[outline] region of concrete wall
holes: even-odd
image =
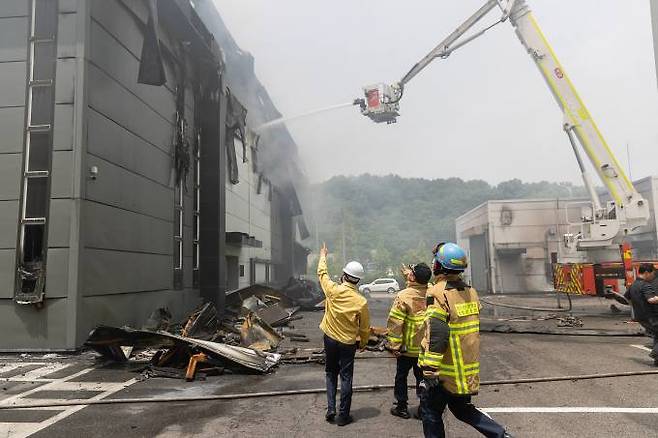
[[[243,151],[242,142],[236,138],[235,146],[239,172],[239,184],[231,184],[227,175],[226,190],[226,232],[241,232],[253,237],[262,243],[262,248],[227,245],[226,256],[238,257],[238,264],[244,266],[244,275],[238,278],[238,288],[248,286],[253,275],[257,283],[264,283],[266,279],[265,264],[256,264],[254,274],[251,273],[250,259],[256,259],[272,261],[271,203],[269,197],[270,185],[263,182],[261,188],[261,194],[258,193],[258,175],[253,172],[253,160],[251,149],[247,147],[246,160]],[[229,280],[229,284],[233,284],[234,279]],[[230,275],[236,275],[232,271]]]
[[[469,257],[469,265],[465,273],[466,280],[477,289],[482,291],[489,290],[490,285],[489,276],[489,253],[488,249],[489,241],[487,235],[489,220],[488,207],[488,203],[484,203],[461,216],[456,221],[456,243],[462,247],[467,253]]]
[[[307,181],[302,172],[296,144],[283,123],[260,132],[261,138],[258,155],[259,171],[278,188],[274,190],[271,206],[271,232],[272,236],[271,257],[274,265],[271,269],[271,281],[286,282],[290,276],[305,273],[301,263],[294,264],[293,249],[295,236],[291,214],[289,193],[283,189],[291,184],[296,188],[298,194],[303,194]],[[247,123],[253,128],[281,116],[265,88],[259,80],[254,71],[255,60],[251,54],[240,47],[231,34],[222,19],[220,12],[212,0],[194,0],[195,8],[204,23],[212,33],[222,48],[226,61],[226,82],[231,91],[248,110]]]
[[[160,37],[165,47],[166,84],[162,86],[139,85],[137,81],[147,11],[142,0],[59,0],[59,31],[48,257],[45,307],[21,306],[13,302],[24,121],[28,21],[27,0],[3,0],[0,4],[0,332],[13,334],[0,339],[0,350],[75,349],[83,343],[92,327],[99,324],[140,326],[155,308],[166,305],[179,318],[200,302],[200,289],[193,284],[193,166],[187,178],[184,200],[184,263],[182,288],[174,285],[174,130],[177,85],[170,54],[174,51],[169,36],[176,33],[161,30]],[[237,144],[241,183],[223,190],[225,155],[223,136],[226,99],[206,96],[203,101],[213,110],[203,112],[202,127],[215,127],[217,132],[202,138],[202,181],[210,182],[205,190],[202,182],[201,219],[212,206],[214,214],[201,228],[201,236],[215,236],[208,245],[201,239],[201,263],[207,274],[223,272],[206,281],[207,299],[216,299],[221,308],[224,280],[224,229],[250,234],[263,243],[263,248],[241,248],[235,253],[246,266],[242,286],[249,282],[249,260],[254,259],[269,260],[291,269],[293,239],[289,200],[273,193],[274,203],[270,203],[268,183],[259,195],[250,150],[243,164],[242,148]],[[184,115],[191,134],[195,119],[193,91],[187,88]],[[256,266],[256,281],[265,278],[265,266]],[[266,99],[258,104],[275,112],[272,102]],[[271,268],[270,279],[277,278],[278,267]],[[249,83],[254,83],[253,63],[249,71]],[[92,167],[99,169],[95,179],[89,174]],[[204,161],[204,152],[213,159]]]
[[[192,287],[192,190],[185,195],[184,246],[184,281],[182,290],[173,290],[173,232],[174,202],[172,137],[175,108],[174,75],[168,65],[166,86],[158,87],[136,84],[143,34],[136,21],[116,0],[60,0],[55,116],[46,293],[45,307],[21,306],[13,303],[16,241],[23,135],[29,2],[25,0],[8,0],[0,3],[0,133],[0,261],[0,331],[14,335],[2,339],[0,350],[74,349],[80,346],[93,326],[103,324],[140,326],[156,307],[167,306],[180,317],[199,302],[199,290]],[[145,22],[147,14],[143,2],[129,1],[132,11]],[[192,93],[188,90],[185,117],[191,127],[194,119]],[[93,165],[100,169],[96,180],[89,178],[88,171]],[[192,187],[191,172],[186,185]]]
[[[56,94],[49,222],[48,263],[46,285],[47,301],[43,309],[38,310],[31,306],[22,307],[13,302],[16,265],[16,245],[18,229],[25,106],[26,82],[26,65],[28,50],[28,0],[4,0],[0,4],[0,333],[12,333],[11,337],[3,336],[0,348],[12,349],[30,345],[33,349],[66,348],[73,343],[70,328],[67,324],[70,315],[71,273],[75,271],[71,266],[71,247],[75,245],[75,238],[71,228],[71,214],[75,211],[74,190],[75,177],[73,169],[75,141],[74,130],[75,89],[79,82],[76,40],[84,23],[78,15],[78,2],[74,0],[60,0],[59,7]]]
[[[552,290],[551,280],[550,257],[551,252],[559,252],[561,236],[568,232],[567,215],[574,216],[579,209],[571,204],[579,201],[545,200],[512,200],[508,201],[491,201],[474,209],[457,219],[456,228],[458,243],[468,251],[471,262],[467,274],[475,286],[500,293]]]
[[[184,264],[182,290],[174,290],[173,278],[174,248],[174,208],[173,137],[176,107],[175,102],[176,79],[172,65],[165,61],[167,82],[163,87],[137,84],[143,33],[135,19],[117,0],[90,0],[89,49],[87,63],[87,100],[85,170],[95,166],[100,170],[97,179],[85,178],[84,199],[82,204],[81,301],[82,315],[79,330],[81,337],[95,324],[131,324],[139,326],[157,306],[167,306],[179,317],[199,302],[199,290],[193,288],[192,256],[193,186],[193,170],[188,174],[184,199]],[[185,119],[190,127],[194,126],[193,93],[189,87],[186,91]],[[126,2],[143,23],[148,19],[144,2]],[[170,49],[165,33],[160,36]]]

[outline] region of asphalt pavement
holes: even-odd
[[[391,416],[392,391],[383,390],[378,392],[355,393],[352,412],[357,422],[342,428],[325,422],[323,416],[326,404],[324,394],[304,395],[225,401],[96,406],[18,411],[0,411],[0,436],[71,437],[213,437],[217,436],[288,437],[360,436],[377,437],[422,436],[421,422],[412,419],[406,420]],[[475,402],[518,437],[658,437],[658,376],[638,376],[609,379],[483,387]],[[7,357],[0,359],[0,404],[19,401],[83,398],[165,397],[222,394],[324,387],[324,370],[320,364],[283,365],[270,375],[226,375],[188,383],[178,380],[160,378],[137,381],[139,374],[122,366],[100,363],[88,354],[74,357]],[[483,333],[481,358],[482,380],[489,380],[615,372],[653,369],[644,346],[649,338],[637,337],[602,337]],[[354,385],[392,384],[395,360],[383,354],[376,358],[357,360]],[[311,339],[310,343],[298,344],[300,348],[321,348],[321,332],[317,328],[322,312],[314,312],[293,323],[296,331],[304,331]],[[381,294],[369,298],[374,325],[384,325],[392,296]],[[446,413],[447,434],[451,437],[475,437],[479,435]],[[606,319],[609,326],[616,328],[627,325],[628,314],[604,315],[609,303],[599,303],[597,324]]]

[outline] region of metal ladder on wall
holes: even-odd
[[[15,301],[20,304],[37,304],[43,302],[45,294],[48,218],[50,203],[50,194],[54,124],[55,89],[57,60],[58,0],[31,0],[30,5],[30,32],[28,42],[24,148],[17,260]]]

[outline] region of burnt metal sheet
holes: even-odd
[[[243,301],[252,296],[264,297],[268,296],[277,298],[279,303],[285,308],[294,307],[294,303],[291,299],[275,289],[261,284],[256,284],[227,293],[226,298],[226,307],[239,310]]]
[[[241,341],[242,345],[256,350],[267,351],[276,348],[283,339],[273,328],[254,313],[252,311],[246,318],[240,329]]]
[[[141,59],[137,82],[143,84],[159,86],[163,85],[167,83],[158,33],[158,21],[157,2],[154,0],[148,0],[148,21],[144,33],[143,45],[141,53]]]
[[[285,308],[280,304],[276,304],[267,307],[258,311],[257,313],[259,317],[272,326],[281,325],[287,323],[292,316],[299,310],[299,307]]]
[[[246,348],[170,334],[166,332],[153,332],[128,328],[120,328],[105,326],[100,326],[92,331],[85,345],[95,350],[104,356],[112,359],[119,354],[115,350],[121,346],[132,346],[137,349],[144,348],[168,348],[184,346],[199,350],[213,358],[223,360],[250,370],[264,373],[272,370],[278,363],[281,358],[280,354],[268,353]]]
[[[218,316],[216,308],[213,303],[208,302],[193,312],[190,316],[182,331],[183,336],[200,337],[199,335],[211,336],[217,331],[218,325]]]

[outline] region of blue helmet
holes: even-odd
[[[464,271],[468,265],[468,262],[466,252],[457,244],[450,242],[439,245],[435,254],[434,261],[444,268],[444,269],[456,271]]]

